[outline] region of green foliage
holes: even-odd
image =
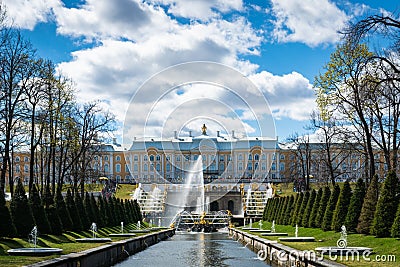
[[[362,207],[365,195],[365,186],[364,182],[362,178],[359,178],[351,198],[348,210],[346,217],[345,224],[348,231],[352,231],[353,232],[356,230]]]
[[[11,215],[15,226],[17,231],[17,236],[22,237],[27,237],[30,232],[35,225],[34,220],[32,214],[31,208],[28,201],[23,184],[22,183],[21,179],[19,179],[13,195],[10,205]]]
[[[315,226],[320,228],[322,225],[322,224],[326,209],[327,206],[331,195],[331,191],[329,187],[327,185],[324,189],[320,202],[320,203],[315,221]]]
[[[108,225],[108,221],[107,208],[107,202],[101,195],[98,199],[98,201],[99,213],[102,219],[100,227],[101,226],[103,227]]]
[[[115,215],[115,209],[114,202],[112,198],[113,197],[111,197],[107,199],[107,208],[108,226],[113,226],[117,224],[117,221]]]
[[[342,226],[345,222],[346,217],[352,194],[349,182],[346,180],[343,185],[343,187],[341,191],[334,211],[331,227],[334,231],[338,232],[340,231]]]
[[[336,184],[327,204],[323,219],[321,226],[321,229],[325,231],[331,230],[332,219],[333,217],[333,213],[337,203],[340,192],[340,188],[338,184]]]
[[[314,205],[316,197],[316,191],[313,189],[311,192],[311,193],[306,206],[302,219],[302,221],[301,225],[304,227],[308,227],[309,223],[308,224],[311,215],[312,209]]]
[[[84,205],[85,211],[90,222],[90,224],[96,221],[93,209],[92,208],[90,197],[89,193],[87,192],[86,192],[84,201]]]
[[[400,236],[400,201],[397,210],[395,219],[391,229],[391,236],[395,238],[399,238]]]
[[[9,209],[6,204],[4,192],[1,189],[0,192],[0,237],[11,237],[16,236],[16,231]]]
[[[70,216],[72,223],[72,230],[75,231],[79,231],[83,229],[82,226],[81,220],[79,215],[78,210],[71,192],[69,188],[67,191],[66,199],[65,200],[67,209],[70,215]]]
[[[287,204],[284,215],[283,222],[284,225],[288,225],[290,223],[291,213],[292,212],[295,200],[294,196],[292,194],[289,198],[288,204]]]
[[[83,201],[80,195],[81,194],[76,194],[75,199],[75,204],[77,208],[77,211],[81,221],[83,230],[86,230],[90,228],[91,222],[88,217],[87,215]]]
[[[279,224],[283,224],[284,217],[286,209],[286,208],[288,205],[289,200],[289,196],[286,196],[282,198],[282,203],[283,203],[280,210],[279,209],[279,214],[277,219],[277,223]]]
[[[378,237],[389,237],[391,234],[391,230],[395,217],[398,204],[397,194],[398,192],[398,179],[394,171],[390,171],[387,176],[385,180],[381,194],[378,201],[373,223],[372,225],[371,232]]]
[[[90,199],[91,210],[93,211],[94,219],[93,221],[96,222],[97,226],[98,224],[99,226],[104,224],[103,221],[103,219],[100,213],[99,208],[97,204],[96,200],[93,194],[91,194]]]
[[[39,232],[45,234],[50,234],[51,232],[51,228],[40,196],[36,186],[35,183],[32,187],[31,193],[29,197],[29,200],[35,222]]]
[[[321,188],[320,187],[317,193],[315,199],[313,204],[312,202],[312,208],[310,216],[308,222],[308,227],[313,227],[311,228],[317,227],[316,224],[316,219],[318,212],[318,211],[320,204],[323,192],[323,189]]]
[[[358,221],[359,221],[356,230],[359,233],[366,234],[370,234],[370,231],[372,223],[373,222],[379,195],[379,189],[378,178],[376,174],[371,180],[371,182],[367,190],[367,192],[364,199],[361,211]]]
[[[136,199],[135,201],[134,199],[134,203],[135,217],[135,222],[140,221],[142,221],[143,218],[142,215],[139,204]]]
[[[298,194],[294,211],[293,212],[291,218],[291,225],[294,226],[295,226],[297,222],[297,218],[299,214],[299,209],[300,211],[301,206],[304,196],[304,192],[302,192]]]
[[[296,223],[298,226],[302,226],[302,222],[304,213],[310,197],[310,192],[308,191],[307,190],[304,194],[304,196],[296,219]]]
[[[60,217],[62,224],[64,230],[72,230],[73,228],[73,224],[70,215],[63,197],[60,190],[57,190],[56,196],[55,199],[55,206]]]

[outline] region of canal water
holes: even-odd
[[[227,233],[195,233],[186,232],[182,233],[177,233],[172,237],[164,241],[158,243],[142,251],[131,256],[126,260],[116,265],[117,267],[144,266],[152,266],[150,267],[165,266],[182,267],[193,266],[206,267],[204,266],[221,267],[229,266],[238,267],[247,266],[262,267],[269,266],[257,258],[256,254],[238,242],[229,238]]]

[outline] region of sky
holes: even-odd
[[[390,13],[398,15],[400,10],[399,1],[315,0],[141,0],[3,0],[11,26],[20,28],[36,49],[39,56],[53,60],[59,73],[72,79],[77,87],[77,100],[82,102],[100,99],[104,108],[115,114],[119,127],[116,136],[127,144],[135,137],[149,136],[160,137],[173,136],[174,129],[181,135],[187,135],[190,130],[195,135],[201,133],[201,124],[206,123],[210,136],[221,130],[221,135],[229,135],[233,129],[238,136],[278,136],[281,141],[296,132],[301,134],[308,123],[310,112],[316,108],[313,86],[314,77],[320,73],[342,36],[337,32],[349,22],[358,20],[372,14]]]

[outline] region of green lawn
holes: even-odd
[[[38,239],[38,247],[51,247],[64,249],[62,254],[67,254],[82,251],[105,244],[99,243],[95,244],[89,243],[79,243],[75,242],[76,238],[92,237],[92,233],[89,231],[84,231],[80,232],[67,232],[60,236],[50,235],[41,235]],[[41,257],[11,256],[7,254],[7,249],[26,247],[31,247],[31,244],[28,243],[27,239],[15,238],[0,238],[0,266],[14,267],[27,265],[48,259],[59,257],[59,255],[56,255]],[[114,227],[110,228],[99,228],[97,237],[108,237],[108,234],[113,233],[120,233],[120,227]],[[128,231],[135,228],[135,224],[131,224],[124,227],[125,231]],[[126,237],[112,237],[112,241],[117,241],[127,239]],[[138,237],[143,234],[137,234]]]
[[[348,232],[347,245],[350,247],[356,246],[369,247],[373,249],[374,254],[370,256],[371,261],[370,262],[363,260],[360,255],[360,261],[337,261],[348,266],[400,266],[400,240],[393,238],[377,238],[373,236],[369,236],[358,234],[349,234]],[[312,250],[317,247],[326,246],[336,246],[336,242],[340,237],[340,233],[331,231],[324,232],[320,229],[299,227],[298,236],[314,236],[317,242],[282,242],[277,239],[280,237],[269,237],[267,238],[260,235],[260,237],[271,240],[275,240],[283,244],[299,250]],[[295,236],[295,227],[283,225],[275,225],[276,232],[285,232],[289,234],[289,236]],[[375,262],[376,256],[380,257],[394,254],[396,261],[394,262]],[[263,229],[271,229],[271,223],[267,222],[263,222]],[[259,228],[258,222],[254,222],[252,227]]]

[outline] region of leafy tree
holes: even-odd
[[[310,218],[312,209],[315,201],[316,195],[316,191],[313,189],[311,192],[311,193],[306,206],[302,219],[302,221],[301,225],[305,227],[308,227],[308,223]]]
[[[320,204],[323,192],[323,189],[321,188],[320,187],[316,195],[315,200],[312,204],[312,208],[310,216],[308,222],[308,227],[314,228],[315,226],[316,228],[316,219],[318,212],[318,211]]]
[[[389,237],[391,233],[391,229],[394,221],[398,204],[397,194],[398,192],[398,179],[394,171],[390,171],[387,176],[384,183],[381,195],[378,201],[371,232],[378,237]]]
[[[348,207],[350,203],[351,195],[351,190],[349,182],[346,180],[343,185],[343,187],[338,198],[338,200],[334,211],[333,218],[331,226],[332,230],[339,232],[341,228],[345,221],[348,210]]]
[[[51,228],[40,196],[38,191],[36,185],[33,185],[32,188],[31,193],[29,196],[29,200],[32,211],[32,213],[38,229],[41,233],[47,234],[51,233]]]
[[[363,202],[365,195],[365,186],[364,182],[362,178],[359,178],[356,185],[355,189],[350,200],[350,202],[348,210],[346,217],[345,224],[348,231],[355,231],[357,227],[358,221],[361,211]]]
[[[339,195],[340,195],[340,188],[338,184],[336,184],[333,191],[331,195],[328,203],[326,207],[326,211],[325,211],[323,220],[321,225],[321,229],[324,231],[332,230],[331,229],[331,224],[333,216],[333,213],[337,203]]]
[[[373,177],[369,186],[363,202],[360,215],[358,221],[359,221],[356,230],[359,233],[366,234],[370,234],[370,231],[372,223],[373,222],[379,195],[379,188],[378,179],[377,175],[373,176]]]
[[[10,208],[12,217],[17,231],[17,235],[20,237],[27,237],[31,231],[35,224],[30,206],[21,179],[18,179],[18,182],[10,204]]]
[[[287,205],[288,207],[289,198],[288,196],[284,196],[286,197],[282,198],[282,203],[283,203],[279,212],[278,218],[277,219],[277,223],[279,224],[283,224],[284,217],[286,209]]]
[[[107,226],[108,226],[108,221],[109,223],[107,212],[108,207],[107,206],[107,202],[101,195],[98,199],[98,204],[100,217],[102,218],[101,221],[102,224],[101,225],[102,227]]]

